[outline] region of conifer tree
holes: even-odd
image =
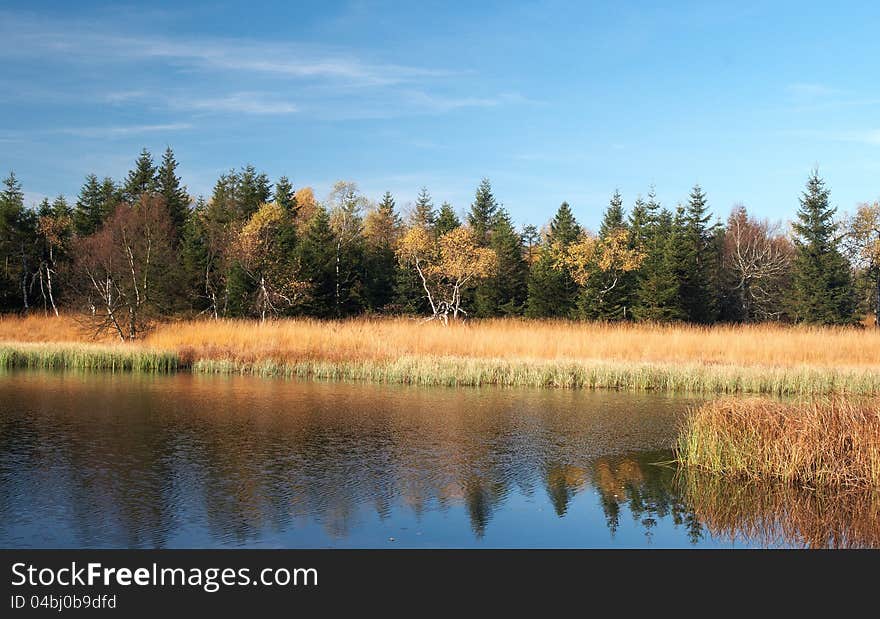
[[[297,249],[304,278],[310,286],[308,297],[303,310],[308,315],[324,318],[332,317],[335,313],[335,296],[336,238],[330,223],[330,216],[325,208],[318,206]]]
[[[492,192],[491,184],[488,178],[483,178],[480,183],[476,191],[475,198],[467,217],[468,223],[474,232],[479,243],[483,246],[488,246],[489,242],[489,234],[495,219],[499,206]]]
[[[32,237],[35,223],[33,213],[28,213],[24,207],[24,194],[21,183],[12,171],[3,181],[4,190],[0,193],[0,263],[3,267],[0,273],[0,308],[12,308],[21,307],[26,313],[29,308],[27,288],[27,280],[30,269],[30,244],[26,240]]]
[[[578,302],[578,312],[581,317],[596,320],[622,320],[631,317],[632,309],[635,304],[635,287],[638,272],[632,271],[621,273],[597,270],[589,278],[579,295]],[[623,208],[623,201],[619,191],[615,191],[604,214],[599,230],[599,241],[605,241],[615,233],[631,236]]]
[[[400,233],[401,223],[392,194],[386,191],[381,202],[365,218],[365,241],[364,280],[366,291],[366,307],[373,312],[381,310],[392,303],[398,263],[395,253],[396,243]]]
[[[684,235],[681,243],[677,250],[680,254],[678,267],[679,271],[681,306],[686,320],[698,323],[708,323],[716,320],[718,289],[716,279],[720,257],[715,239],[715,228],[708,225],[711,215],[708,211],[707,197],[699,185],[695,185],[690,194],[688,203],[683,215]]]
[[[182,237],[189,213],[191,200],[186,188],[181,184],[181,180],[177,174],[178,163],[175,159],[172,149],[168,147],[163,155],[163,159],[156,176],[156,192],[163,197],[170,217],[175,237],[172,241],[172,246],[176,247]]]
[[[836,211],[829,203],[830,192],[816,170],[812,171],[800,200],[800,206],[793,227],[795,234],[794,288],[793,309],[798,321],[825,324],[843,324],[852,322],[855,305],[851,271],[848,263],[839,250],[839,241],[836,235],[837,226],[833,219]]]
[[[253,165],[247,164],[238,176],[238,183],[235,189],[235,212],[236,220],[242,222],[248,219],[259,210],[261,205],[270,201],[272,196],[272,186],[267,175],[263,173],[258,173]]]
[[[578,239],[582,231],[567,202],[563,201],[550,225],[550,228],[542,245],[539,256],[528,275],[526,315],[530,317],[569,317],[574,312],[578,287],[567,271],[555,268],[556,257],[555,252],[563,249]]]
[[[294,188],[286,176],[282,176],[275,185],[274,196],[274,201],[288,212],[295,216],[297,213],[297,205]]]
[[[662,209],[650,226],[646,246],[646,256],[639,273],[636,296],[636,304],[633,309],[636,319],[642,321],[661,321],[681,320],[685,317],[679,304],[680,296],[677,268],[676,252],[683,240],[684,234],[683,216],[680,211],[675,220],[668,210]]]
[[[497,258],[494,273],[478,285],[475,292],[474,307],[476,316],[481,317],[520,315],[522,311],[527,293],[527,280],[528,268],[523,256],[522,240],[505,209],[500,208],[496,213],[494,222],[489,235],[489,247],[495,251]]]
[[[427,188],[423,186],[420,190],[413,208],[411,223],[414,225],[421,225],[428,229],[432,229],[436,221],[436,215],[433,205],[432,198]]]
[[[157,186],[157,169],[153,161],[151,153],[145,148],[143,148],[135,164],[134,169],[130,170],[123,185],[122,192],[122,199],[131,205],[135,205],[143,194],[148,194],[154,192]]]
[[[435,225],[435,231],[438,237],[443,235],[460,226],[461,222],[452,207],[448,202],[443,202],[440,209]]]

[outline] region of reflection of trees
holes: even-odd
[[[674,525],[684,527],[692,543],[698,542],[702,536],[702,528],[689,506],[676,494],[674,485],[675,469],[658,463],[670,460],[669,452],[642,452],[633,456],[596,459],[591,470],[591,483],[599,492],[601,505],[612,537],[619,527],[621,507],[625,505],[635,521],[641,525],[648,537],[659,519],[671,518]]]
[[[682,494],[693,508],[697,516],[713,535],[737,541],[757,543],[767,547],[786,546],[813,548],[880,548],[880,493],[868,490],[813,491],[790,485],[732,481],[722,477],[693,472],[682,472],[676,479]]]
[[[578,519],[580,501],[601,509],[612,536],[626,517],[649,536],[661,520],[682,528],[695,544],[707,533],[775,545],[840,546],[880,546],[878,502],[863,495],[824,497],[810,493],[736,485],[676,475],[676,469],[654,464],[672,458],[668,452],[633,452],[628,455],[603,456],[612,447],[627,443],[633,427],[645,414],[636,396],[492,390],[436,390],[183,376],[140,379],[135,377],[41,378],[0,382],[0,397],[15,404],[0,416],[0,539],[36,532],[48,516],[72,530],[72,544],[126,546],[240,544],[295,539],[299,526],[319,524],[331,539],[343,539],[369,520],[392,522],[393,515],[454,509],[465,515],[476,538],[490,534],[493,518],[512,495],[540,496],[542,487],[557,518]],[[659,426],[648,430],[662,437]]]

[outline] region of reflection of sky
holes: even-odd
[[[14,373],[0,383],[0,457],[0,546],[75,547],[653,547],[732,546],[729,536],[713,537],[683,498],[673,470],[654,463],[669,460],[675,422],[686,400],[643,394],[485,389],[437,389],[199,377],[79,377]],[[703,497],[707,514],[724,518],[728,493],[724,489]]]

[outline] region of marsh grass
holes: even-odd
[[[13,369],[75,370],[88,371],[170,373],[178,369],[178,359],[176,353],[142,348],[80,344],[65,345],[38,343],[0,343],[0,368]]]
[[[684,422],[677,449],[677,459],[685,466],[737,479],[772,480],[808,488],[868,488],[880,490],[880,399],[846,398],[835,397],[804,402],[783,402],[761,398],[726,398],[706,403],[691,412]]]
[[[353,380],[424,385],[475,386],[486,385],[735,394],[746,393],[798,396],[829,394],[856,395],[880,394],[880,334],[877,330],[770,326],[711,326],[615,324],[507,319],[468,322],[448,326],[405,319],[357,319],[338,321],[303,319],[260,322],[244,320],[192,320],[158,324],[139,343],[95,345],[81,323],[68,316],[58,317],[0,318],[0,345],[7,349],[6,366],[116,368],[120,365],[148,369],[153,362],[165,372],[169,365],[198,372]],[[46,346],[37,353],[29,348],[36,341]]]

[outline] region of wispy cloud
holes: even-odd
[[[463,97],[447,96],[421,91],[406,91],[402,94],[411,104],[434,111],[447,111],[465,108],[491,108],[507,103],[522,102],[526,100],[516,93],[504,93],[496,96],[484,97]]]
[[[842,94],[842,91],[838,89],[825,84],[817,83],[800,82],[796,83],[788,84],[786,89],[789,93],[798,97],[811,98],[819,98],[838,95]]]
[[[135,34],[116,34],[104,24],[95,23],[59,24],[0,11],[0,55],[20,57],[54,57],[66,62],[99,60],[103,63],[141,61],[164,61],[182,68],[196,68],[226,72],[260,73],[302,78],[343,80],[350,85],[376,86],[397,84],[454,74],[447,70],[369,61],[347,52],[321,46],[227,38],[189,38],[185,40]]]
[[[213,113],[235,113],[259,115],[274,115],[291,114],[299,111],[298,106],[287,101],[271,99],[260,93],[241,92],[223,96],[200,98],[175,98],[168,101],[169,106],[175,109]]]
[[[114,126],[70,127],[53,130],[51,132],[58,133],[80,137],[93,138],[117,138],[149,133],[179,131],[194,128],[190,123],[168,123],[164,124],[130,125]]]

